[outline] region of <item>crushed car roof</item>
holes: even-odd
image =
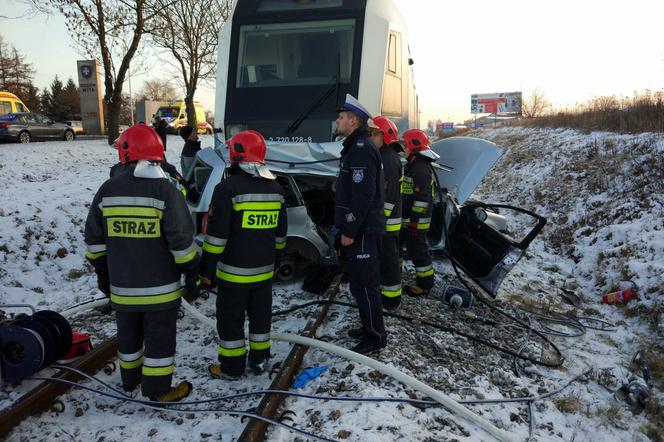
[[[452,137],[432,143],[431,149],[441,157],[436,162],[440,167],[434,169],[441,187],[448,189],[461,205],[469,198],[489,170],[502,155],[503,151],[495,144],[486,140],[470,137]],[[272,172],[289,175],[308,175],[326,177],[336,177],[338,172],[340,153],[343,147],[341,142],[315,143],[291,143],[267,142],[266,163]],[[229,164],[228,151],[225,145],[219,143],[216,149],[203,149],[198,156],[209,165]]]

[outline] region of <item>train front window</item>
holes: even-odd
[[[237,79],[237,87],[242,88],[317,85],[331,84],[337,82],[337,72],[339,83],[350,83],[352,66],[355,20],[351,19],[338,20],[260,25],[246,25],[241,27]]]

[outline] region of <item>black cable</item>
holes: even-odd
[[[527,326],[523,328],[531,330],[539,336],[556,351],[561,360],[561,363],[552,363],[538,360],[532,357],[521,354],[510,349],[504,348],[480,337],[469,334],[450,327],[435,323],[422,319],[407,316],[389,312],[383,312],[384,316],[390,317],[435,328],[464,337],[475,342],[480,343],[496,350],[533,363],[537,365],[552,367],[557,367],[562,365],[562,355],[556,346],[542,334]],[[305,307],[316,305],[337,305],[347,307],[357,308],[356,304],[352,304],[338,301],[323,300],[309,302],[289,308],[289,309],[273,312],[272,316],[284,315]]]
[[[134,403],[158,410],[165,411],[172,411],[184,413],[193,413],[208,412],[242,416],[257,419],[273,425],[280,426],[286,428],[290,431],[302,434],[315,439],[326,441],[336,442],[336,439],[331,439],[316,435],[312,433],[264,416],[254,412],[230,409],[185,409],[169,408],[174,405],[185,405],[181,403],[173,402],[162,403],[151,401],[147,401],[136,399],[122,395],[118,395],[102,391],[71,381],[59,378],[45,377],[31,377],[27,380],[34,380],[46,382],[56,382],[61,383],[88,391],[120,401]]]

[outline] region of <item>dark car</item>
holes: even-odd
[[[22,143],[28,143],[34,140],[47,139],[58,139],[68,141],[73,141],[76,135],[74,129],[67,124],[55,122],[48,117],[37,113],[27,112],[25,113],[16,113],[0,115],[0,140],[9,141],[14,141]]]

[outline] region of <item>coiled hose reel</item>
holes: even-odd
[[[29,307],[32,311],[32,315],[18,315],[12,319],[0,322],[0,377],[6,382],[17,382],[29,377],[41,369],[50,365],[67,354],[72,346],[73,333],[69,322],[57,312],[48,310],[37,311],[30,305],[2,305],[0,308],[15,307]]]

